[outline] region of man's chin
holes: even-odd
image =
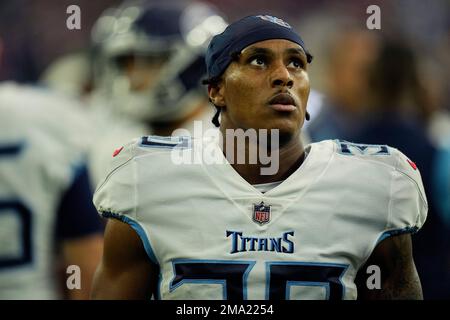
[[[298,136],[298,135],[293,132],[289,131],[289,132],[280,131],[279,136],[279,144],[280,148],[284,147],[284,146],[289,144],[294,138]]]
[[[249,125],[249,128],[252,128],[257,131],[258,138],[261,138],[260,135],[265,133],[266,138],[261,140],[259,139],[259,143],[264,143],[266,140],[268,145],[277,144],[281,148],[292,141],[292,139],[297,138],[299,139],[300,131],[300,126],[297,122],[290,119],[279,119],[281,121],[277,121],[278,119],[270,119],[273,121],[259,121],[256,123]],[[259,126],[258,124],[263,124]],[[247,129],[242,129],[245,131]]]
[[[299,136],[299,132],[295,130],[288,130],[285,128],[279,129],[281,128],[265,128],[263,129],[267,129],[267,137],[265,140],[269,148],[275,147],[276,148],[282,148],[292,142],[292,140]],[[260,141],[261,144],[264,141]]]

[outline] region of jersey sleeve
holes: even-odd
[[[396,162],[395,169],[392,173],[388,219],[386,229],[381,238],[383,239],[390,236],[403,233],[415,233],[422,227],[427,217],[428,205],[420,173],[419,169],[416,164],[399,151],[395,149]]]
[[[133,159],[133,151],[135,143],[133,141],[124,146],[117,149],[111,157],[109,173],[97,187],[94,196],[94,204],[99,214],[105,217],[112,217],[124,221],[129,218],[136,219],[136,203],[135,198],[136,194],[135,187],[135,169]]]
[[[143,225],[137,216],[137,202],[136,163],[134,160],[136,151],[137,140],[134,140],[128,144],[115,150],[113,154],[113,158],[111,162],[110,171],[102,183],[99,184],[94,194],[94,204],[100,215],[106,218],[114,218],[130,225],[141,239],[145,250],[152,263],[159,264],[150,242],[150,238]]]

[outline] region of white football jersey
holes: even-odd
[[[226,160],[215,139],[196,142],[181,138],[143,137],[125,146],[113,159],[112,170],[96,191],[94,201],[98,211],[105,217],[113,217],[128,223],[137,231],[151,260],[160,266],[160,278],[158,298],[165,299],[357,299],[357,291],[354,281],[357,272],[369,257],[378,243],[388,236],[407,232],[414,233],[424,224],[427,211],[427,204],[419,171],[411,161],[396,149],[386,146],[353,144],[348,142],[327,140],[307,146],[308,156],[300,167],[282,183],[265,193],[259,191],[240,176]],[[177,153],[182,149],[186,153],[192,152],[208,160],[207,164],[179,164]]]
[[[151,134],[153,134],[153,130],[147,123],[129,118],[116,114],[112,108],[103,105],[100,97],[96,97],[91,101],[93,110],[92,117],[96,124],[96,131],[93,137],[91,146],[88,156],[88,163],[92,180],[94,185],[98,185],[108,173],[109,168],[108,163],[114,150],[119,147],[127,143],[135,137]],[[208,108],[194,118],[180,125],[179,131],[175,130],[171,135],[187,135],[194,136],[198,130],[199,134],[203,134],[203,130],[207,130],[213,127],[211,120],[213,116],[212,108]]]
[[[148,127],[141,123],[130,121],[126,119],[119,119],[115,116],[105,114],[105,117],[96,122],[97,129],[102,127],[102,130],[96,130],[95,134],[92,137],[92,142],[88,154],[88,164],[92,182],[94,187],[101,182],[109,170],[108,162],[112,155],[114,150],[126,143],[135,137],[151,133]]]
[[[62,196],[73,180],[77,168],[81,161],[81,151],[86,142],[89,126],[77,103],[34,88],[5,83],[0,86],[0,299],[49,299],[62,298],[57,287],[56,266],[53,258],[55,245],[55,225],[58,207]]]

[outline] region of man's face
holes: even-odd
[[[237,61],[230,64],[223,76],[215,97],[211,96],[213,101],[216,105],[223,106],[221,120],[224,128],[261,129],[279,129],[281,134],[293,135],[298,133],[303,124],[310,87],[307,70],[307,58],[302,48],[297,44],[287,40],[277,39],[258,42],[247,47],[242,51]]]

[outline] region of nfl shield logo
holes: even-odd
[[[269,222],[270,220],[271,206],[269,205],[265,205],[263,201],[259,204],[254,204],[253,207],[253,220],[261,225]]]

